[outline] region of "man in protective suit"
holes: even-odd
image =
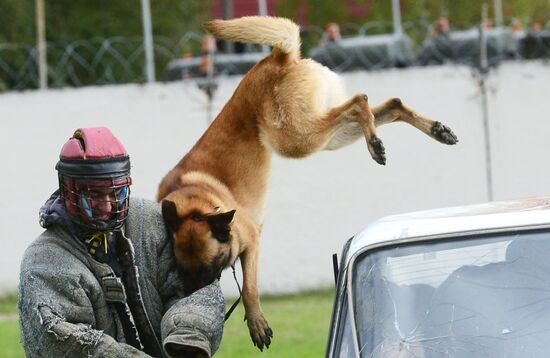
[[[62,148],[57,166],[59,187],[40,210],[40,224],[46,229],[26,250],[21,266],[20,281],[19,314],[22,344],[28,357],[145,357],[209,357],[217,350],[222,336],[224,312],[224,303],[218,281],[185,298],[184,291],[158,204],[147,200],[130,198],[130,160],[124,146],[106,127],[78,129]]]

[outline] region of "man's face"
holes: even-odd
[[[341,36],[339,26],[336,24],[329,24],[326,29],[327,35],[328,40],[339,40]]]
[[[61,195],[65,202],[65,206],[71,216],[85,226],[98,230],[117,229],[122,226],[128,214],[131,179],[130,177],[124,177],[114,180],[107,178],[108,179],[77,180],[70,178],[61,178]]]
[[[91,209],[93,217],[96,220],[102,221],[106,222],[109,221],[116,210],[117,207],[116,202],[115,191],[111,188],[92,188],[87,190],[85,194],[87,198],[87,201]],[[120,192],[120,188],[116,190]],[[121,193],[117,193],[119,197]]]

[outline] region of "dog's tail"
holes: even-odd
[[[274,48],[273,54],[281,53],[288,56],[290,60],[300,59],[300,47],[301,43],[299,26],[289,19],[278,17],[250,16],[227,20],[213,20],[204,24],[205,29],[216,37],[227,40],[268,45]]]

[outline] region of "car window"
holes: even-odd
[[[342,304],[340,320],[340,327],[335,346],[337,350],[335,357],[344,358],[351,358],[356,357],[351,326],[352,326],[351,321],[349,318],[348,301],[346,297],[344,297]]]
[[[462,239],[420,242],[403,246],[395,246],[364,253],[354,261],[352,276],[352,303],[361,357],[478,357],[540,357],[546,354],[546,342],[550,341],[550,280],[546,280],[550,272],[550,234],[546,232],[515,232],[489,236],[474,236]]]

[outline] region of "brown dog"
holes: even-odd
[[[300,158],[321,150],[334,150],[365,136],[370,154],[377,163],[385,164],[385,152],[381,141],[376,135],[376,126],[397,121],[407,122],[443,144],[455,144],[458,140],[449,128],[422,116],[403,105],[399,99],[392,99],[371,109],[365,94],[346,97],[342,80],[327,68],[309,59],[300,59],[299,27],[288,19],[268,17],[246,17],[228,21],[214,20],[204,26],[216,37],[235,41],[266,44],[273,47],[272,53],[252,68],[243,79],[232,97],[208,129],[191,150],[166,176],[160,184],[157,199],[162,201],[162,212],[173,239],[175,254],[184,274],[185,286],[191,292],[213,282],[224,269],[240,258],[243,272],[243,300],[246,319],[253,342],[262,350],[264,346],[269,347],[272,333],[260,308],[257,281],[259,244],[272,150],[285,157]]]

